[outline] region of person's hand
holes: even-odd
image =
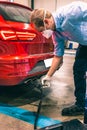
[[[47,87],[51,87],[50,86],[51,77],[47,75],[41,79],[41,81],[43,88]]]

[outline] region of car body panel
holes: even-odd
[[[27,80],[25,79],[31,78],[35,77],[33,76],[41,75],[45,74],[48,70],[50,68],[45,67],[44,60],[47,59],[52,58],[53,56],[53,45],[52,40],[51,38],[47,39],[43,37],[41,33],[37,32],[32,26],[31,24],[26,22],[26,23],[22,21],[22,22],[9,19],[6,16],[6,20],[0,13],[0,74],[0,85],[9,86],[17,85],[22,83]],[[25,8],[28,12],[28,10],[31,11],[31,9],[22,5],[9,2],[1,2],[0,0],[0,6],[5,4],[5,6],[12,7],[16,8],[15,7],[15,5],[18,9],[18,7]],[[18,18],[17,16],[17,20],[21,20]],[[40,68],[44,68],[45,69],[40,69]],[[24,20],[23,18],[22,20]]]

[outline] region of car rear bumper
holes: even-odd
[[[37,57],[37,59],[33,57],[34,58],[27,58],[23,57],[25,58],[22,57],[22,59],[11,60],[11,58],[9,61],[3,60],[0,59],[0,64],[1,62],[0,69],[1,74],[0,77],[0,87],[1,85],[4,86],[11,86],[20,84],[24,82],[28,79],[30,78],[30,79],[36,76],[37,77],[41,75],[47,74],[46,73],[48,70],[50,66],[51,65],[47,66],[46,65],[46,61],[44,61],[45,58]],[[50,58],[53,57],[53,54],[49,54],[51,55],[47,57],[46,55],[46,60],[47,58],[48,60],[50,56]]]

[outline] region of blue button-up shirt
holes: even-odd
[[[73,2],[70,4],[62,7],[54,13],[52,14],[53,16],[56,28],[55,31],[54,31],[52,36],[55,48],[54,46],[54,54],[58,56],[63,56],[64,52],[64,46],[65,40],[68,40],[77,42],[82,45],[87,45],[87,3],[82,2],[80,1],[76,1],[78,2]]]

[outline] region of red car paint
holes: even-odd
[[[51,38],[47,39],[42,36],[41,33],[37,32],[31,25],[29,21],[29,14],[30,14],[32,10],[29,8],[19,4],[10,2],[6,2],[0,1],[0,86],[11,86],[20,84],[27,80],[27,79],[32,78],[38,75],[42,75],[46,73],[47,72],[49,68],[45,67],[43,60],[53,57],[53,45],[52,40]],[[44,65],[44,69],[41,69],[41,65],[43,64]]]

